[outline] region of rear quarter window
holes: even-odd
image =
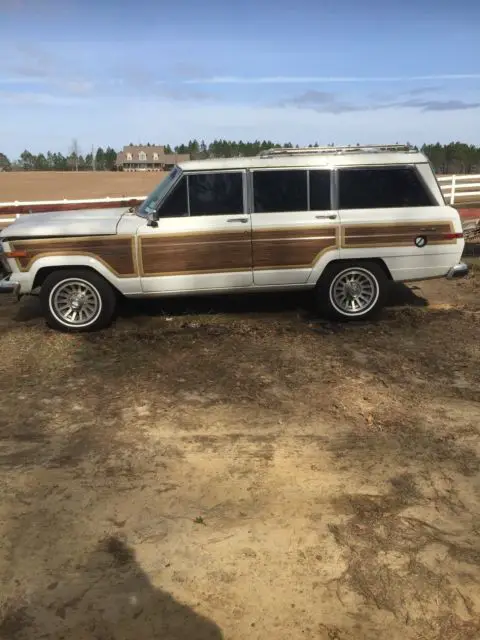
[[[415,170],[410,167],[381,167],[377,168],[363,168],[341,169],[339,173],[339,203],[340,209],[364,209],[431,206],[435,204],[430,194]]]

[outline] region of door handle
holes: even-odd
[[[318,219],[328,219],[333,220],[337,219],[338,216],[335,214],[331,214],[329,215],[316,215],[315,218]]]
[[[248,218],[231,218],[227,220],[228,223],[232,223],[237,222],[242,223],[246,223],[248,222]]]

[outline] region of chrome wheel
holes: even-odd
[[[331,305],[341,314],[347,316],[358,316],[366,313],[373,308],[379,297],[380,290],[378,282],[374,275],[368,270],[361,268],[349,268],[338,273],[331,283],[329,292]]]
[[[63,280],[56,285],[50,293],[49,300],[49,305],[51,312],[60,323],[69,327],[84,327],[93,323],[100,315],[102,308],[102,303],[100,295],[96,288],[92,284],[85,280],[75,278],[71,279]]]

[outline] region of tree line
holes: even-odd
[[[7,171],[89,171],[93,170],[106,171],[112,171],[116,169],[116,161],[117,153],[113,148],[109,147],[105,149],[99,146],[95,152],[82,155],[75,144],[74,149],[67,155],[57,152],[48,151],[46,154],[41,153],[37,154],[33,154],[28,149],[23,151],[18,159],[11,160],[4,154],[0,152],[0,170]]]
[[[26,149],[17,160],[11,160],[4,154],[0,152],[0,170],[41,171],[66,171],[70,170],[85,171],[112,171],[117,169],[116,164],[117,151],[111,147],[104,149],[99,146],[95,152],[82,155],[79,150],[78,145],[75,140],[68,155],[50,151],[36,155]],[[195,139],[176,146],[165,145],[165,153],[191,154],[192,159],[250,156],[254,156],[268,149],[281,147],[294,148],[299,146],[288,142],[281,144],[268,140],[248,142],[219,139],[206,144],[204,140],[199,141]],[[480,147],[459,142],[454,142],[447,144],[424,144],[420,149],[426,154],[437,173],[480,173]],[[319,146],[317,142],[307,146],[314,148]],[[332,142],[329,146],[334,146]]]

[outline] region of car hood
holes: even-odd
[[[16,237],[26,238],[30,237],[34,238],[53,236],[59,237],[64,236],[109,235],[116,234],[118,224],[121,218],[129,209],[124,208],[98,209],[80,209],[76,210],[26,214],[21,216],[1,232],[0,236],[11,238]]]

